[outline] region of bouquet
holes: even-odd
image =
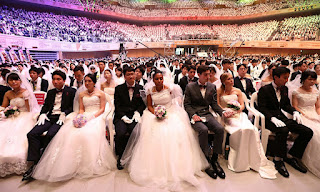
[[[239,110],[241,106],[239,102],[235,100],[232,100],[227,103],[227,107],[235,111],[238,111]]]
[[[157,105],[154,109],[154,113],[155,115],[158,119],[162,119],[165,118],[165,117],[167,113],[166,109],[165,107],[161,105]]]
[[[87,120],[86,116],[83,115],[83,114],[79,114],[73,119],[73,123],[76,128],[80,128],[84,126],[87,122]]]
[[[7,118],[13,117],[17,117],[20,113],[20,111],[18,107],[16,106],[8,106],[6,109],[5,107],[4,114],[6,117]]]

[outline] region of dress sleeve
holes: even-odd
[[[22,94],[23,98],[26,100],[28,100],[30,96],[30,95],[29,91],[24,91]]]

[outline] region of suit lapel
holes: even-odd
[[[128,88],[126,83],[125,81],[124,88],[123,89],[125,90],[123,90],[126,96],[129,103],[130,103],[130,97]]]
[[[272,84],[267,85],[269,86],[270,93],[272,93],[272,97],[274,101],[275,101],[278,106],[279,106],[279,101],[278,101],[276,93],[274,87],[273,88]]]
[[[240,77],[236,77],[235,79],[239,85],[240,88],[242,92],[245,92],[244,88],[240,79],[238,78]]]

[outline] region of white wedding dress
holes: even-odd
[[[197,137],[191,126],[187,113],[178,105],[173,103],[173,97],[169,89],[165,89],[159,92],[150,92],[154,106],[161,105],[166,107],[167,114],[165,119],[160,120],[146,108],[141,119],[141,123],[136,126],[131,136],[121,161],[128,169],[131,179],[136,183],[143,186],[163,188],[176,191],[181,189],[181,182],[185,181],[197,187],[201,186],[196,176],[204,176],[203,170],[208,167],[208,163],[204,155],[201,150]]]
[[[27,111],[24,98],[15,98],[10,100],[10,105],[18,107],[20,112],[19,116],[6,119],[0,121],[0,177],[4,177],[11,174],[21,174],[25,172],[27,167],[27,158],[28,146],[27,133],[34,127],[35,121],[32,113]],[[27,94],[27,91],[23,92]]]
[[[104,92],[109,95],[113,102],[114,98],[115,88],[113,87],[106,87],[105,89],[104,87]]]
[[[306,115],[302,115],[302,123],[306,126],[313,130],[313,136],[309,143],[308,144],[306,149],[303,155],[302,161],[313,174],[320,178],[320,154],[320,115],[318,115],[316,111],[315,104],[319,98],[320,94],[318,90],[314,89],[313,89],[312,93],[304,93],[298,90],[294,90],[292,94],[296,96],[298,100],[298,108]]]
[[[75,115],[75,113],[68,116],[67,120],[63,126],[62,126],[57,134],[52,140],[46,149],[40,161],[36,167],[33,176],[35,179],[44,180],[51,182],[64,181],[73,178],[87,178],[105,175],[116,169],[116,160],[106,138],[106,123],[102,116],[102,115],[89,121],[86,125],[81,128],[75,128],[72,121]],[[89,117],[95,113],[100,109],[100,98],[97,96],[92,96],[90,97],[86,96],[82,98],[85,109],[84,115]]]
[[[228,160],[228,168],[233,171],[237,172],[241,172],[246,171],[252,169],[258,172],[262,178],[275,179],[277,171],[275,170],[273,162],[269,161],[266,157],[262,145],[260,141],[260,136],[258,130],[249,120],[245,113],[238,113],[229,118],[225,119],[225,128],[230,135],[229,142],[230,140],[230,150]],[[231,95],[225,95],[221,97],[221,105],[225,110],[227,107],[227,103],[232,100],[238,101],[238,97],[235,93]]]

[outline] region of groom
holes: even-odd
[[[44,151],[46,147],[59,130],[63,124],[67,115],[73,111],[73,102],[75,95],[76,90],[65,85],[66,75],[63,71],[54,71],[52,75],[52,82],[55,88],[50,90],[49,90],[35,127],[27,134],[28,142],[28,154],[27,161],[34,163],[29,169],[23,176],[22,181],[32,179],[32,174],[36,164],[37,164],[41,157],[41,147]],[[44,138],[44,143],[42,147],[41,143],[42,134],[47,131],[47,133]]]
[[[273,70],[273,82],[261,88],[258,93],[258,105],[259,109],[265,116],[266,124],[266,128],[275,133],[276,134],[275,139],[276,146],[273,150],[275,157],[274,159],[275,167],[281,175],[285,177],[289,177],[289,174],[284,164],[283,160],[299,171],[304,173],[308,172],[304,167],[300,161],[306,148],[308,143],[313,135],[313,131],[309,128],[301,124],[301,118],[300,114],[296,109],[291,106],[290,101],[288,97],[288,89],[285,85],[288,80],[290,72],[288,68],[283,67],[279,67]],[[289,131],[295,133],[299,134],[294,143],[294,144],[287,155],[287,148],[286,144]],[[283,110],[293,115],[293,120],[288,118],[283,114],[281,110]]]
[[[200,79],[196,82],[192,82],[187,85],[185,93],[184,106],[191,120],[192,126],[194,130],[198,132],[199,138],[200,146],[207,159],[209,159],[208,134],[208,130],[214,131],[214,144],[213,148],[214,152],[210,161],[212,166],[213,170],[207,168],[206,172],[209,176],[215,179],[217,175],[221,178],[225,178],[225,174],[223,170],[220,166],[218,162],[218,154],[222,154],[222,145],[224,134],[224,127],[215,120],[209,110],[209,105],[216,112],[221,116],[223,115],[227,117],[229,112],[223,110],[217,103],[217,97],[216,88],[214,84],[208,83],[208,79],[210,75],[210,72],[207,66],[203,65],[198,67],[197,72]]]
[[[116,153],[119,157],[117,162],[117,166],[119,170],[123,169],[122,164],[121,166],[120,160],[125,149],[129,138],[134,128],[139,121],[140,123],[140,118],[146,106],[145,105],[140,95],[140,91],[144,88],[135,82],[135,72],[134,68],[130,67],[124,67],[124,71],[125,83],[118,85],[115,89],[114,101],[115,109],[114,122],[116,134],[115,137],[115,147]]]

